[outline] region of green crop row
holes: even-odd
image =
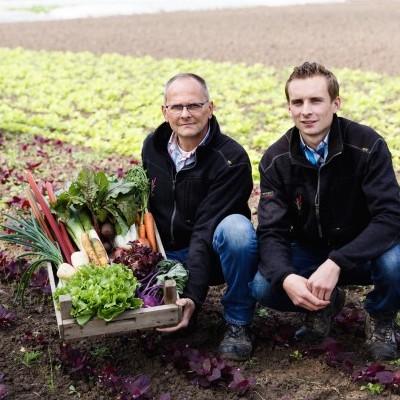
[[[179,72],[189,71],[201,75],[208,81],[211,94],[216,106],[216,114],[224,131],[239,141],[249,152],[254,168],[254,175],[257,180],[257,165],[264,149],[288,129],[292,124],[288,114],[283,88],[291,69],[273,69],[260,64],[253,65],[222,63],[200,60],[164,59],[159,61],[149,57],[132,57],[113,54],[96,55],[89,53],[30,51],[22,49],[0,49],[0,129],[13,133],[31,133],[64,140],[73,144],[89,145],[100,154],[109,153],[139,156],[143,138],[162,121],[161,111],[163,85],[168,78]],[[341,115],[371,126],[385,137],[392,151],[396,168],[400,169],[400,76],[391,77],[375,73],[336,68],[335,72],[340,82],[343,101]]]

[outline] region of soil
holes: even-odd
[[[259,62],[279,67],[297,64],[307,58],[315,59],[329,66],[358,68],[396,75],[400,73],[400,1],[351,1],[344,4],[299,6],[221,11],[209,11],[50,22],[0,24],[0,45],[10,47],[19,46],[34,49],[104,52],[165,57],[204,58],[221,61]],[[123,375],[147,374],[151,380],[151,398],[160,399],[162,394],[176,400],[234,399],[239,396],[222,382],[207,389],[194,384],[187,373],[189,368],[180,369],[169,354],[175,346],[188,345],[207,354],[214,354],[223,333],[222,309],[219,300],[224,287],[212,288],[194,329],[174,336],[162,335],[149,331],[108,338],[87,339],[72,343],[73,348],[87,355],[97,370],[87,374],[82,370],[73,372],[61,358],[63,342],[59,339],[51,297],[32,289],[28,290],[24,308],[12,301],[15,284],[0,276],[0,304],[16,313],[16,320],[7,328],[0,327],[0,384],[8,386],[8,400],[65,399],[101,400],[121,398],[111,391],[98,377],[99,366],[110,365]],[[279,313],[258,308],[253,326],[256,347],[252,358],[246,362],[231,364],[241,369],[244,376],[255,379],[255,385],[241,397],[248,400],[255,399],[307,400],[366,399],[371,397],[367,390],[360,390],[361,384],[352,380],[348,364],[332,359],[323,351],[318,352],[305,340],[294,340],[294,333],[302,324],[302,315]],[[88,149],[42,142],[27,135],[19,138],[0,132],[0,154],[4,154],[4,144],[25,150],[24,143],[39,151],[44,162],[34,169],[35,177],[59,184],[78,170],[91,154]],[[369,362],[363,341],[363,319],[361,300],[365,293],[363,288],[348,288],[346,310],[358,317],[345,323],[339,321],[334,325],[333,336],[349,355],[355,371]],[[4,172],[8,161],[1,155],[0,170],[4,179],[0,188],[0,196],[9,198],[12,188],[22,182],[13,170],[10,178]],[[120,158],[103,160],[98,166],[113,172],[129,166],[132,160]],[[40,352],[40,359],[26,364],[22,362],[24,353],[35,350]],[[391,391],[387,390],[375,398],[400,398]],[[253,211],[257,203],[257,187],[250,201]],[[7,248],[9,257],[15,256],[14,249]],[[60,164],[60,154],[65,162]]]
[[[89,51],[97,53],[117,53],[135,55],[150,55],[157,58],[195,58],[250,63],[263,63],[270,66],[283,67],[294,66],[306,60],[316,60],[330,67],[342,67],[357,68],[391,74],[398,74],[400,70],[400,0],[351,0],[344,3],[304,5],[284,7],[265,7],[213,11],[183,12],[47,22],[0,24],[0,46],[69,51]]]

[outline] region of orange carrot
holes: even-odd
[[[144,222],[143,224],[142,222],[139,226],[138,233],[139,239],[146,239],[146,230]]]
[[[157,245],[155,231],[155,225],[153,216],[150,211],[146,211],[144,214],[143,221],[145,227],[146,235],[147,238],[153,251],[157,252]]]
[[[149,241],[148,242],[147,238],[139,238],[138,240],[141,245],[146,246],[150,248],[151,248]]]

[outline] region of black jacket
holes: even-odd
[[[261,272],[276,287],[280,286],[287,275],[295,272],[291,264],[290,242],[295,240],[306,246],[327,249],[330,258],[343,269],[350,269],[368,260],[376,258],[399,241],[400,227],[400,205],[399,188],[392,165],[391,155],[384,140],[373,129],[335,115],[330,129],[327,161],[319,170],[308,162],[300,146],[300,136],[297,128],[292,128],[266,151],[260,163],[261,187],[261,196],[258,213],[259,222],[258,233],[260,244]]]
[[[213,268],[217,268],[212,262],[213,257],[212,240],[214,231],[219,222],[228,215],[238,213],[250,218],[250,211],[247,203],[252,189],[252,181],[251,166],[247,153],[236,141],[221,133],[217,120],[214,115],[210,121],[210,133],[205,143],[196,149],[196,164],[184,168],[177,173],[173,162],[167,150],[167,144],[172,132],[168,123],[164,123],[153,133],[148,136],[144,143],[142,153],[143,164],[150,179],[154,180],[155,186],[150,201],[150,208],[154,216],[165,250],[175,250],[189,247],[187,262],[189,277],[184,296],[192,299],[199,304],[203,302],[207,293]]]

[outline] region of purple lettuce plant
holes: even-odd
[[[176,346],[171,348],[164,356],[164,360],[171,360],[176,368],[184,370],[193,384],[206,388],[217,385],[224,384],[230,389],[242,394],[246,393],[254,384],[255,380],[251,378],[250,379],[244,378],[239,370],[234,368],[221,358],[216,356],[201,352],[197,349],[193,349],[187,346]]]
[[[7,398],[8,394],[8,387],[3,383],[4,381],[4,375],[1,371],[0,373],[0,400],[4,400]]]
[[[16,315],[12,312],[7,309],[1,305],[0,306],[0,329],[4,329],[9,327],[14,323],[16,319]]]

